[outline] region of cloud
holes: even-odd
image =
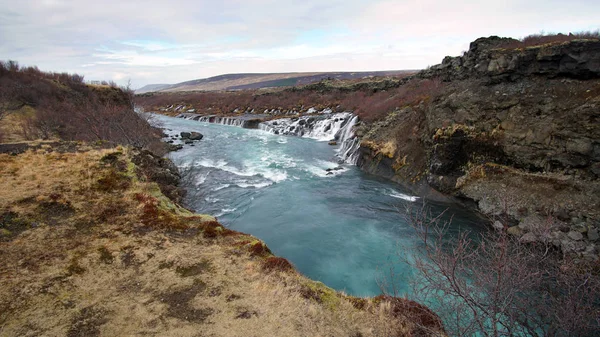
[[[136,88],[148,83],[171,83],[226,73],[244,72],[315,71],[407,69],[421,68],[439,62],[445,54],[455,55],[468,48],[468,43],[479,36],[498,35],[521,37],[536,32],[594,30],[599,28],[595,13],[600,12],[600,2],[576,0],[570,2],[547,0],[489,2],[466,0],[459,1],[349,0],[310,0],[296,1],[274,0],[226,0],[120,1],[20,0],[0,0],[0,56],[49,70],[83,73],[87,79],[113,80],[122,83],[130,79]]]

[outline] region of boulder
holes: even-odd
[[[597,241],[599,238],[600,240],[600,236],[597,228],[590,228],[587,233],[588,239],[591,241]]]
[[[519,239],[519,240],[524,243],[533,243],[537,241],[538,241],[538,239],[536,235],[530,232],[525,234]]]
[[[196,132],[191,132],[189,138],[191,140],[199,140],[203,139],[204,136],[200,133]]]
[[[177,151],[183,149],[183,145],[179,144],[169,144],[168,149],[168,151]]]
[[[191,135],[191,133],[189,132],[181,132],[180,135],[181,138],[184,139],[189,139]]]
[[[499,221],[495,221],[492,225],[495,230],[500,230],[498,231],[504,230],[504,225]]]
[[[160,157],[147,150],[136,151],[132,158],[132,162],[136,165],[141,174],[143,174],[147,180],[157,183],[161,191],[170,199],[178,203],[181,201],[186,192],[185,189],[179,187],[181,176],[176,166],[168,159]]]
[[[577,241],[579,241],[583,240],[583,234],[579,232],[575,231],[571,231],[566,235],[571,239]]]
[[[520,236],[523,232],[523,230],[517,226],[514,226],[509,228],[508,227],[507,232],[508,234],[516,236]]]
[[[329,141],[328,144],[332,146],[333,146],[337,145],[337,141],[333,140],[331,141]]]

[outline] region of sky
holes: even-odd
[[[518,1],[426,0],[414,1],[392,0],[173,0],[169,1],[137,0],[0,0],[0,60],[15,60],[24,66],[36,65],[43,70],[84,74],[86,80],[112,80],[123,86],[129,82],[134,89],[147,84],[173,83],[230,73],[357,71],[420,69],[439,63],[445,55],[460,55],[475,38],[494,35],[521,38],[529,34],[588,31],[600,29],[600,0],[536,0]]]

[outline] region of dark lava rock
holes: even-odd
[[[149,181],[156,182],[160,188],[161,192],[178,204],[185,195],[185,190],[179,187],[181,176],[176,166],[168,159],[160,157],[147,150],[135,150],[137,151],[132,158],[132,162],[137,166],[139,178],[144,178]]]
[[[191,132],[189,139],[192,140],[199,140],[203,139],[204,136],[201,134],[197,132]]]
[[[191,135],[191,133],[189,132],[181,132],[180,135],[182,139],[189,139]]]
[[[179,144],[170,144],[168,147],[168,151],[177,151],[183,149],[183,145]]]
[[[487,78],[496,83],[508,80],[509,81],[534,75],[548,78],[565,77],[585,80],[600,77],[600,41],[593,39],[579,39],[561,43],[544,44],[524,48],[504,47],[519,42],[513,39],[493,36],[485,38],[480,38],[471,43],[469,50],[463,56],[455,57],[447,57],[439,64],[421,72],[417,76],[423,78],[430,78],[439,77],[445,81],[460,80],[468,78]]]

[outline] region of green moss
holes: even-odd
[[[340,302],[340,298],[337,292],[330,288],[326,286],[321,282],[313,281],[307,281],[304,285],[305,288],[301,291],[302,295],[306,298],[312,299],[324,305],[327,309],[335,310],[339,306]]]

